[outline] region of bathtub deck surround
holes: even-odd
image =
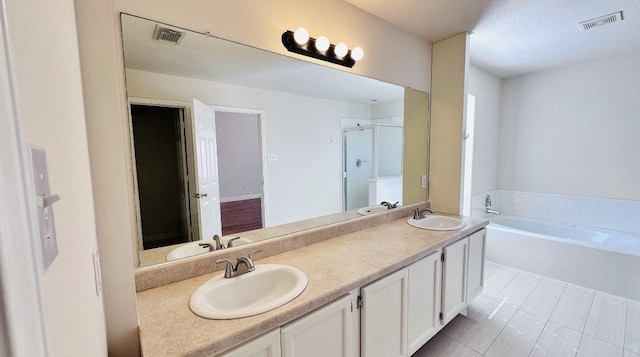
[[[410,207],[399,217],[394,216],[406,207],[336,225],[313,230],[292,239],[308,243],[287,251],[277,251],[279,245],[285,244],[277,239],[268,241],[276,248],[261,247],[269,250],[268,257],[258,259],[255,264],[285,264],[301,270],[308,276],[308,284],[306,290],[294,300],[280,307],[256,316],[232,320],[209,320],[198,317],[189,310],[188,303],[191,294],[203,283],[216,274],[207,274],[141,291],[137,295],[142,349],[145,355],[181,356],[186,355],[215,355],[288,323],[350,292],[409,265],[445,246],[479,230],[487,224],[486,220],[463,217],[466,228],[456,231],[434,231],[420,230],[409,226],[405,221],[414,207]],[[187,267],[197,266],[194,261],[204,264],[200,256],[181,263]],[[334,235],[330,238],[319,239],[323,229]],[[232,256],[244,254],[240,248]],[[316,239],[302,238],[306,234]],[[256,249],[255,245],[249,249]],[[177,270],[184,271],[184,267]]]
[[[498,210],[503,214],[546,220],[553,222],[583,225],[636,233],[640,233],[640,201],[589,197],[570,195],[540,193],[505,190],[494,190],[473,196],[473,217],[486,217],[484,204],[486,195],[490,195],[492,199],[492,208]]]

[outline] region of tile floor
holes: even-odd
[[[466,313],[457,316],[431,340],[411,357],[476,357],[480,356],[495,357],[517,357],[521,356],[540,357],[588,356],[599,357],[640,357],[640,302],[633,301],[500,265],[487,261],[485,288],[482,294],[471,303]]]

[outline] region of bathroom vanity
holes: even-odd
[[[199,317],[189,310],[189,297],[199,286],[221,272],[204,275],[138,292],[138,304],[142,353],[149,356],[305,356],[410,356],[460,312],[483,290],[485,236],[487,221],[463,217],[466,227],[452,231],[432,231],[415,228],[407,224],[408,216],[359,230],[258,260],[256,264],[284,264],[300,269],[308,276],[307,289],[291,302],[262,314],[234,320],[210,320]]]

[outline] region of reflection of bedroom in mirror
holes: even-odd
[[[139,204],[140,220],[141,249],[150,249],[204,239],[203,234],[197,227],[197,222],[203,220],[199,214],[198,200],[207,199],[210,193],[199,192],[197,175],[202,169],[195,171],[198,164],[216,167],[219,184],[221,231],[216,231],[212,234],[227,235],[262,228],[262,157],[260,143],[260,116],[255,111],[230,108],[215,108],[215,137],[216,150],[209,150],[208,162],[203,158],[196,162],[201,151],[193,139],[199,137],[199,129],[191,136],[190,127],[185,119],[188,108],[156,103],[146,103],[139,99],[140,104],[132,100],[130,108],[132,131],[132,138]]]
[[[378,199],[394,203],[402,200],[402,161],[405,88],[329,67],[300,60],[130,15],[121,14],[127,93],[131,106],[132,150],[132,171],[138,176],[133,182],[138,206],[138,241],[140,265],[145,266],[226,248],[359,217],[357,210],[365,206],[380,206]],[[359,123],[399,128],[391,147],[379,141],[376,155],[394,168],[395,172],[380,174],[375,169],[367,180],[366,198],[345,208],[345,185],[343,131]],[[159,119],[156,128],[167,139],[147,138],[149,145],[164,145],[151,153],[138,152],[144,123],[137,116],[144,111],[156,112],[159,117],[172,115],[173,119]],[[164,27],[181,32],[178,43],[164,43],[154,39],[154,34]],[[381,189],[386,185],[395,190],[394,196],[370,195],[375,183]],[[152,165],[159,161],[172,167],[160,175]],[[428,102],[428,95],[423,93],[423,102]],[[211,239],[220,236],[219,243]]]

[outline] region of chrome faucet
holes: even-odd
[[[397,208],[397,204],[400,202],[394,202],[396,203],[392,204],[386,201],[382,201],[380,204],[386,207],[388,208],[386,209],[392,209]]]
[[[238,257],[235,267],[230,259],[221,259],[216,261],[216,263],[226,263],[224,278],[232,278],[255,270],[255,266],[253,262],[253,254],[261,252],[261,250],[257,250],[252,252],[246,257]]]
[[[225,249],[224,245],[221,240],[219,236],[216,233],[212,238],[215,243],[215,250]]]
[[[208,248],[208,252],[213,252],[215,250],[213,245],[210,243],[199,243],[198,245],[204,248]]]
[[[491,214],[499,214],[501,213],[497,210],[490,208],[492,204],[492,200],[489,194],[487,194],[485,198],[485,212]]]
[[[429,208],[428,207],[423,209],[418,208],[414,210],[413,219],[417,220],[419,219],[423,219],[424,217],[425,212],[429,212],[429,213],[433,214],[433,211]]]
[[[228,240],[227,244],[227,248],[231,248],[232,247],[232,243],[235,241],[240,239],[241,237],[239,236],[237,237],[235,237],[229,240]]]

